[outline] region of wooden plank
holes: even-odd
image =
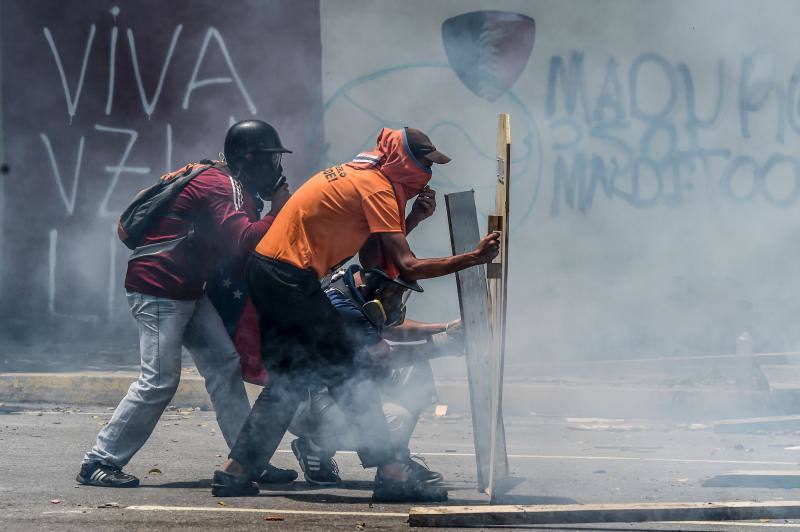
[[[565,524],[588,523],[622,523],[664,521],[718,521],[772,519],[800,519],[800,501],[781,501],[747,502],[737,502],[673,503],[542,505],[534,506],[510,505],[486,506],[412,507],[409,513],[409,524],[414,527],[464,527],[510,525]]]
[[[767,471],[733,471],[712,477],[703,483],[703,487],[741,487],[778,488],[787,489],[800,488],[800,471],[796,470],[769,470]]]
[[[761,417],[723,420],[717,421],[711,423],[715,433],[731,434],[736,433],[744,433],[758,431],[766,431],[795,430],[800,429],[800,416],[794,415],[783,416]]]
[[[480,265],[466,269],[456,273],[456,280],[461,317],[464,328],[471,412],[479,491],[485,492],[490,478],[491,428],[492,361],[490,357],[492,336],[489,328],[487,283],[484,265]],[[480,234],[473,190],[445,195],[452,250],[453,254],[459,254],[473,250],[479,244]]]
[[[488,281],[492,338],[491,358],[492,362],[492,429],[490,459],[490,476],[487,491],[493,501],[497,501],[513,483],[506,482],[509,472],[502,412],[502,396],[506,339],[506,326],[508,271],[509,223],[510,163],[510,118],[508,114],[499,114],[498,119],[496,153],[495,192],[495,212],[489,216],[488,229],[501,232],[500,245],[500,253],[489,267],[491,274]]]

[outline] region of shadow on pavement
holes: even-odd
[[[195,481],[185,481],[171,482],[160,484],[141,484],[139,488],[163,488],[182,489],[211,488],[211,479],[202,479]]]
[[[345,481],[336,486],[318,486],[299,481],[282,484],[259,484],[259,487],[262,492],[269,492],[278,495],[287,493],[302,492],[314,492],[322,490],[338,489],[364,491],[371,491],[373,487],[373,481],[362,481],[354,480],[352,481]],[[201,479],[194,481],[182,481],[170,482],[159,484],[143,484],[139,487],[146,488],[163,488],[182,489],[211,488],[211,479]],[[146,477],[146,480],[151,480]]]
[[[374,482],[366,480],[343,481],[339,486],[316,486],[301,481],[297,481],[285,484],[260,484],[261,497],[283,497],[301,502],[322,503],[362,504],[372,502],[370,496],[354,496],[333,494],[324,490],[343,490],[366,491],[371,493]],[[521,495],[510,494],[502,497],[496,501],[497,504],[518,505],[541,505],[580,504],[576,500],[568,497]],[[142,484],[140,488],[195,489],[211,489],[211,479],[201,479],[196,481],[187,481],[169,482],[161,484]],[[464,499],[451,499],[445,504],[454,505],[479,505],[488,504],[488,500]]]
[[[523,495],[506,495],[501,497],[497,500],[497,504],[510,505],[554,505],[579,504],[579,502],[573,499],[564,497],[543,496]]]
[[[362,490],[367,490],[372,491],[374,482],[370,480],[352,480],[350,481],[344,481],[337,485],[333,486],[323,486],[313,485],[306,482],[300,481],[284,484],[259,484],[260,491],[277,492],[283,492],[288,491],[292,492],[303,491],[313,491],[329,489]]]
[[[339,504],[357,504],[362,505],[372,503],[371,496],[349,496],[326,493],[277,492],[270,492],[264,493],[263,490],[259,498],[269,498],[280,497],[299,502],[312,503]]]

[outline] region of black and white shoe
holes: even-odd
[[[76,478],[77,482],[84,485],[100,487],[127,488],[134,488],[139,486],[139,479],[132,475],[123,472],[121,467],[107,465],[101,462],[87,462],[82,464],[80,471]]]
[[[411,455],[407,461],[407,465],[411,471],[411,475],[415,477],[425,484],[433,485],[442,483],[444,479],[441,473],[431,470],[424,458],[417,455]]]
[[[291,469],[280,469],[268,463],[266,469],[261,474],[257,480],[258,484],[284,484],[292,482],[297,479],[298,473]]]
[[[336,485],[341,483],[338,467],[332,456],[322,456],[318,453],[312,452],[306,438],[302,437],[292,441],[291,446],[293,452],[304,474],[304,478],[309,484],[323,486]]]
[[[372,499],[375,502],[394,502],[398,503],[417,502],[442,502],[446,501],[448,497],[448,493],[446,489],[442,487],[429,484],[422,481],[410,472],[410,467],[406,465],[408,476],[405,480],[398,480],[385,477],[379,474],[376,474]]]
[[[212,495],[218,497],[230,497],[253,496],[259,495],[259,489],[256,483],[250,480],[249,476],[237,476],[220,470],[216,470],[213,475],[212,484]]]

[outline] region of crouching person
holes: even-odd
[[[428,324],[405,320],[405,302],[412,291],[422,292],[419,283],[393,279],[378,268],[364,271],[357,264],[335,274],[325,293],[344,320],[347,331],[362,353],[356,358],[372,376],[381,396],[383,409],[394,451],[406,457],[413,474],[423,482],[430,484],[440,483],[443,479],[440,473],[430,470],[423,460],[409,456],[409,441],[423,411],[436,402],[437,396],[429,358],[463,353],[460,322]],[[335,485],[341,481],[334,457],[337,451],[358,450],[361,436],[353,432],[343,413],[325,388],[308,389],[308,396],[300,405],[288,430],[298,437],[290,444],[308,483],[318,485]],[[391,341],[424,343],[388,343],[387,339]]]
[[[280,163],[282,153],[291,153],[283,147],[275,129],[265,122],[252,120],[234,124],[227,133],[224,150],[226,162],[205,160],[164,176],[160,183],[141,193],[121,217],[120,236],[134,251],[128,263],[125,285],[131,312],[138,325],[141,368],[138,380],[132,384],[107,425],[100,431],[94,446],[86,455],[77,477],[80,484],[104,487],[137,487],[140,480],[121,470],[145,443],[176,391],[180,380],[182,347],[186,347],[203,377],[222,433],[229,447],[233,444],[250,410],[242,379],[239,357],[218,313],[205,294],[206,281],[223,258],[236,258],[241,269],[244,260],[264,235],[289,195]],[[261,220],[257,220],[256,205],[259,199],[272,200],[272,211]],[[143,198],[152,198],[148,208],[141,207]]]
[[[372,500],[384,502],[442,501],[447,499],[446,490],[423,483],[413,475],[407,461],[391,452],[391,440],[378,393],[370,379],[361,379],[355,359],[356,350],[352,339],[340,332],[345,329],[344,321],[325,294],[319,280],[355,255],[371,235],[377,235],[384,261],[407,280],[439,277],[491,261],[499,252],[499,233],[487,234],[473,251],[449,257],[422,259],[415,257],[407,241],[404,215],[407,200],[421,193],[431,179],[433,163],[443,164],[451,160],[437,150],[425,134],[415,129],[390,130],[384,128],[379,134],[374,151],[357,155],[351,162],[329,168],[312,177],[295,192],[246,263],[245,274],[248,291],[259,314],[262,336],[262,355],[271,379],[259,396],[222,469],[214,472],[211,493],[218,496],[257,495],[259,490],[253,482],[272,456],[288,427],[306,388],[314,384],[325,386],[346,415],[355,432],[369,438],[369,443],[360,442],[359,453],[363,467],[377,467]]]

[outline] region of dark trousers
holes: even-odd
[[[259,395],[229,455],[253,475],[259,473],[273,455],[288,427],[300,401],[307,396],[308,387],[326,386],[344,413],[362,445],[358,453],[364,467],[381,466],[396,459],[378,392],[370,379],[361,376],[354,363],[354,347],[343,320],[322,290],[315,274],[253,253],[245,265],[245,278],[249,293],[260,316],[263,360],[270,374],[270,382]]]

